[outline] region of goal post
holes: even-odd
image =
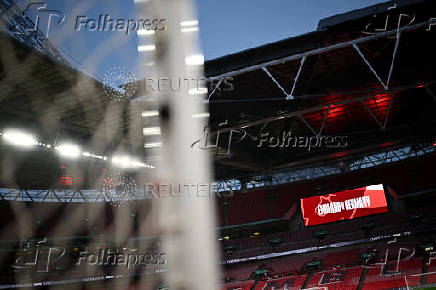
[[[192,149],[191,144],[200,139],[205,123],[203,118],[194,118],[194,114],[207,113],[204,99],[207,91],[203,76],[203,67],[204,59],[198,44],[198,22],[191,0],[151,0],[144,3],[138,2],[139,12],[152,10],[155,17],[166,20],[166,30],[154,32],[153,43],[149,43],[154,49],[152,54],[148,55],[153,64],[152,68],[148,67],[146,74],[152,74],[152,78],[160,80],[175,80],[182,83],[180,89],[158,88],[149,93],[146,97],[156,101],[155,105],[158,109],[162,144],[158,169],[154,178],[156,183],[170,184],[176,187],[188,187],[189,196],[158,198],[154,200],[153,209],[157,223],[157,232],[162,233],[163,248],[167,258],[168,272],[164,275],[170,289],[211,290],[219,288],[219,278],[217,240],[214,232],[215,226],[214,200],[212,195],[205,193],[205,185],[211,185],[211,162],[207,151]]]

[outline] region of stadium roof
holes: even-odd
[[[218,146],[220,154],[214,153],[216,178],[221,179],[239,178],[255,174],[265,174],[373,152],[382,149],[429,139],[435,137],[435,75],[433,65],[434,52],[430,44],[436,29],[428,31],[434,1],[403,1],[397,6],[390,2],[331,17],[321,20],[317,31],[221,57],[205,63],[206,76],[216,84],[225,77],[233,89],[224,91],[222,80],[218,89],[211,88],[208,97],[210,113],[209,132],[220,132]],[[111,102],[104,90],[102,83],[69,66],[51,58],[13,38],[4,32],[1,36],[1,72],[2,78],[0,94],[1,117],[0,123],[3,128],[12,124],[20,127],[34,129],[46,140],[59,139],[59,134],[86,144],[97,138],[100,143],[100,153],[104,154],[114,148],[113,137],[132,151],[142,155],[143,145],[140,103]],[[343,136],[347,146],[339,146],[325,144],[327,136]],[[313,136],[324,137],[323,145],[307,147]],[[290,137],[301,137],[303,141],[293,139],[289,141],[290,146],[281,148],[284,132],[286,144]],[[121,117],[104,114],[111,110],[121,110]],[[31,166],[39,163],[42,159],[38,158]],[[387,18],[389,26],[383,27]],[[273,146],[280,139],[279,146]]]
[[[205,65],[207,78],[216,83],[224,77],[233,84],[233,90],[218,89],[209,93],[211,131],[220,132],[221,152],[226,153],[231,131],[232,137],[230,154],[220,154],[216,155],[216,173],[219,180],[238,176],[267,173],[325,161],[339,159],[428,138],[435,136],[435,99],[433,94],[435,77],[432,61],[434,55],[430,44],[435,32],[428,29],[435,3],[431,1],[408,1],[396,6],[392,1],[321,20],[317,31],[254,48],[208,61]],[[346,136],[348,146],[314,146],[309,150],[305,140],[318,136]],[[302,138],[300,145],[276,146],[277,140],[283,137],[283,132]]]

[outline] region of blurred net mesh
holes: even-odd
[[[138,71],[142,73],[139,78],[125,66],[116,65],[99,78],[97,68],[112,51],[123,46],[127,39],[123,33],[114,33],[90,51],[85,62],[79,63],[71,55],[87,46],[82,43],[89,41],[72,29],[69,33],[52,31],[59,47],[55,47],[26,12],[12,0],[0,0],[0,49],[0,213],[2,217],[0,224],[0,289],[36,287],[80,289],[95,288],[128,289],[214,289],[216,285],[216,262],[213,230],[214,218],[211,198],[158,198],[148,190],[158,188],[160,183],[172,184],[180,194],[180,186],[209,183],[209,164],[205,152],[194,152],[189,145],[197,139],[203,125],[192,114],[205,112],[201,94],[190,94],[185,87],[178,91],[149,91],[140,78],[201,77],[202,65],[188,66],[185,60],[190,54],[198,55],[196,33],[183,33],[180,29],[180,22],[195,19],[190,1],[138,1],[135,6],[137,16],[166,19],[167,28],[162,32],[138,34]],[[96,0],[64,4],[72,15],[85,15],[95,8]],[[70,53],[59,48],[63,42],[74,38],[74,44]],[[64,25],[74,26],[75,17],[65,17]]]

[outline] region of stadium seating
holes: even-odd
[[[307,277],[307,275],[300,275],[298,276],[294,276],[281,278],[277,279],[273,279],[265,281],[261,281],[256,285],[255,290],[264,290],[283,289],[294,290],[301,289]]]
[[[405,275],[414,275],[422,273],[422,258],[416,258],[410,260],[404,261],[400,261],[398,267],[398,273],[397,270],[397,264],[393,261],[385,265],[378,265],[371,267],[368,271],[367,276],[365,280],[364,290],[375,289],[386,289],[402,287],[406,287]]]
[[[324,192],[339,190],[347,186],[351,187],[361,183],[361,176],[357,173],[350,172],[339,176],[324,177],[316,180],[312,180],[304,183],[299,183],[275,186],[274,189],[252,189],[247,192],[243,193],[236,192],[234,196],[230,198],[226,198],[230,204],[228,211],[228,224],[224,224],[224,210],[222,204],[223,198],[218,198],[217,203],[218,215],[221,222],[220,226],[233,225],[239,225],[250,222],[276,218],[283,218],[286,212],[295,205],[299,206],[299,202],[300,198],[313,194],[315,188],[321,185]],[[404,162],[395,166],[389,166],[382,168],[375,168],[369,169],[366,175],[371,176],[374,184],[379,183],[387,184],[394,189],[397,195],[400,196],[411,193],[412,181],[411,177],[403,178],[396,178],[413,165],[413,160]],[[431,168],[434,161],[432,158],[425,158],[421,160],[422,164],[418,169],[416,175],[419,180],[414,181],[414,192],[436,187],[436,184],[432,176],[430,171],[424,168]],[[389,214],[389,218],[369,217],[368,220],[376,219],[380,226],[389,225],[393,222],[402,222],[409,217],[401,214]],[[330,224],[317,227],[317,229],[328,228],[334,232],[346,232],[340,224]],[[353,230],[357,230],[361,225],[356,223],[350,226]],[[277,197],[273,200],[269,200],[268,195],[272,193]],[[269,211],[272,203],[272,213]]]
[[[359,256],[368,250],[367,244],[363,244],[335,250],[319,251],[264,260],[243,265],[227,265],[226,276],[232,275],[241,279],[249,279],[251,272],[256,271],[258,264],[263,263],[269,269],[273,271],[268,278],[255,284],[256,289],[281,289],[287,284],[289,288],[282,289],[299,289],[305,283],[307,288],[322,287],[337,289],[356,289],[361,279],[364,283],[362,289],[389,289],[393,288],[419,286],[423,280],[427,284],[436,283],[436,263],[430,264],[424,280],[422,273],[423,265],[429,259],[415,255],[414,246],[425,241],[428,237],[425,235],[407,236],[395,239],[394,243],[388,244],[386,240],[373,243],[379,254],[378,263],[368,266],[359,266]],[[311,276],[303,275],[303,265],[315,258],[322,261],[322,269],[315,271]],[[388,262],[384,265],[384,259],[388,249]],[[397,264],[398,253],[402,247],[399,263]]]
[[[340,265],[342,266],[346,266],[355,265],[360,254],[364,252],[366,249],[366,247],[359,247],[348,250],[342,251],[339,253],[335,252],[331,253],[328,253],[323,260],[323,263],[324,267],[336,266]]]
[[[256,270],[258,266],[256,265],[237,265],[230,268],[225,269],[223,270],[224,274],[224,276],[231,278],[236,281],[249,279],[250,276],[252,272]]]
[[[249,281],[237,282],[228,283],[224,285],[222,289],[225,290],[250,290],[253,285],[254,285],[254,281],[250,280]]]
[[[322,287],[326,287],[333,286],[333,289],[355,289],[359,282],[363,269],[363,267],[353,267],[355,268],[342,269],[330,271],[314,273],[311,278],[307,285],[307,288]]]

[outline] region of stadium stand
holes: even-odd
[[[359,283],[360,278],[363,271],[363,267],[355,267],[353,268],[347,268],[338,270],[321,272],[314,273],[311,278],[307,284],[307,288],[324,287],[328,287],[334,289],[348,289],[346,290],[356,289],[356,287]]]
[[[296,290],[301,288],[307,278],[307,275],[301,275],[297,276],[294,276],[276,279],[273,279],[265,281],[261,281],[256,285],[255,290],[262,290],[283,289]]]
[[[303,137],[322,134],[327,136],[346,135],[350,142],[346,148],[320,148],[311,151],[304,148],[277,151],[270,147],[256,148],[258,137],[232,144],[232,154],[214,158],[215,185],[225,184],[224,192],[232,195],[219,195],[215,201],[217,216],[216,238],[220,242],[223,290],[292,289],[322,288],[327,289],[401,289],[436,284],[436,259],[430,260],[436,241],[436,219],[434,166],[436,162],[435,90],[434,47],[428,43],[435,31],[426,31],[434,9],[434,0],[406,0],[393,11],[415,15],[413,25],[406,25],[401,34],[362,35],[362,30],[375,15],[385,17],[395,3],[390,2],[322,20],[317,31],[208,61],[204,64],[207,77],[216,78],[227,74],[234,75],[235,88],[227,94],[213,95],[209,103],[209,125],[214,128],[224,120],[228,121],[227,131],[244,129],[254,136],[263,130],[280,134],[289,131]],[[144,269],[138,266],[129,269],[110,267],[82,267],[75,265],[81,251],[96,251],[107,248],[116,253],[141,250],[142,240],[155,240],[154,234],[141,232],[137,221],[155,222],[148,216],[152,210],[150,200],[135,200],[123,205],[114,205],[106,202],[104,194],[93,200],[85,198],[74,186],[76,179],[60,173],[59,160],[39,149],[27,155],[13,150],[18,159],[35,160],[16,170],[21,184],[11,183],[1,175],[0,186],[0,240],[0,284],[9,286],[27,273],[15,263],[34,257],[35,253],[48,254],[47,247],[64,247],[66,258],[62,263],[53,264],[47,272],[34,271],[29,280],[38,283],[53,280],[105,277],[99,282],[81,281],[79,288],[117,289],[117,285],[105,286],[106,281],[116,275],[126,276],[128,280]],[[347,219],[343,217],[329,223],[306,225],[301,200],[318,197],[380,184],[386,202],[386,212]],[[13,96],[3,95],[3,89],[0,93],[0,122],[21,120],[44,111],[45,91],[39,93],[40,103],[38,108],[27,107],[28,112],[16,111],[32,97],[26,90]],[[16,52],[37,55],[38,62],[51,71],[48,75],[62,76],[66,69],[15,40],[12,47],[0,45],[2,56]],[[99,129],[98,116],[87,121],[80,106],[69,106],[66,98],[65,111],[73,111],[67,123],[77,130],[72,136],[82,136],[84,128],[90,132]],[[50,80],[41,77],[41,86],[56,86],[59,94],[67,95],[71,88],[64,79]],[[59,171],[54,185],[42,178],[49,167]],[[121,212],[132,222],[132,229],[114,223]],[[10,158],[9,148],[2,143],[0,149],[0,162]],[[128,233],[114,245],[119,229]],[[288,81],[298,76],[302,79],[293,87]],[[120,130],[127,132],[127,120],[121,120]],[[95,92],[106,95],[99,82]],[[68,74],[78,78],[79,72],[68,69]],[[295,94],[276,98],[295,88]],[[103,172],[107,165],[103,164],[94,171]],[[37,245],[41,239],[46,239],[44,247]],[[314,207],[310,212],[323,216]],[[390,85],[382,81],[392,76]],[[95,112],[103,105],[95,103]],[[130,289],[140,289],[139,285],[131,285]],[[89,190],[87,181],[82,190]],[[37,265],[32,265],[31,270],[38,270]],[[0,34],[2,40],[10,37]],[[17,110],[7,110],[15,105]]]
[[[223,286],[223,290],[251,290],[254,284],[254,281],[246,281],[242,282],[232,282],[227,284]]]

